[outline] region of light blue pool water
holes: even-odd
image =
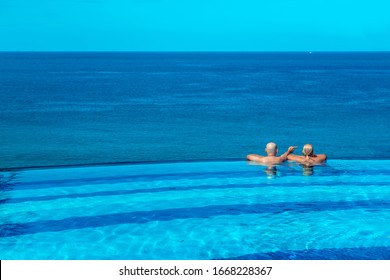
[[[0,172],[0,259],[390,259],[390,160],[330,160],[325,166],[317,166],[312,170],[303,170],[298,164],[286,163],[270,173],[262,166],[250,165],[244,161],[138,164],[8,170]]]

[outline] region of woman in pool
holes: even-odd
[[[314,154],[314,150],[312,145],[310,144],[305,144],[302,151],[303,156],[301,156],[290,154],[287,157],[288,160],[290,160],[298,162],[302,164],[308,165],[315,164],[323,163],[327,158],[328,157],[324,154],[317,154],[319,155]]]

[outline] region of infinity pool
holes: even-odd
[[[6,170],[0,171],[0,259],[7,259],[252,259],[390,259],[390,160],[331,160],[324,166],[315,166],[312,170],[290,162],[270,170],[263,166],[251,165],[244,161],[210,162],[194,162],[92,166],[37,169]]]

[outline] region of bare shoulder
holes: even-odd
[[[320,161],[321,162],[326,160],[327,158],[326,154],[317,154],[316,157],[316,161]]]
[[[260,155],[254,154],[251,154],[247,155],[247,160],[252,161],[263,162],[265,157]]]

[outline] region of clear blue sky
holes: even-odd
[[[390,51],[390,0],[361,1],[357,0],[181,0],[0,0],[0,51],[161,51],[386,51]]]

